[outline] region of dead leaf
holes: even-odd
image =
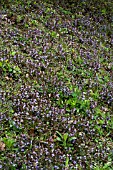
[[[4,78],[7,80],[11,80],[12,82],[12,78],[10,78],[7,76]]]
[[[35,137],[35,132],[34,128],[30,128],[28,134],[33,137],[34,135]]]
[[[5,143],[4,143],[0,141],[0,151],[4,151],[5,149]]]

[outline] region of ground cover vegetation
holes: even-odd
[[[112,24],[113,5],[112,0],[86,1],[88,0],[68,1],[57,1],[41,0],[37,1],[27,0],[28,1],[18,0],[13,1],[10,0],[6,1],[1,1],[0,8],[0,169],[7,170],[59,170],[109,170],[113,170],[113,61],[112,50],[113,40],[112,34],[113,22]]]

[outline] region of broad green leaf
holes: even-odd
[[[61,141],[63,140],[59,137],[57,137],[56,139],[57,141]]]
[[[2,67],[3,63],[1,61],[0,63],[0,67]]]
[[[64,141],[66,141],[68,137],[68,133],[66,133],[63,135]]]

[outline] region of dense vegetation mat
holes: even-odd
[[[61,169],[70,170],[79,169],[88,170],[107,169],[112,170],[113,164],[113,65],[112,48],[113,43],[112,36],[112,11],[113,7],[112,0],[106,1],[90,2],[86,1],[66,2],[60,4],[60,2],[44,1],[17,1],[13,2],[10,0],[1,3],[0,18],[0,169],[7,170],[29,170],[33,169],[42,170],[48,170]]]

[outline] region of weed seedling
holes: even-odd
[[[68,133],[64,133],[63,136],[60,132],[56,131],[57,135],[56,141],[58,141],[61,146],[65,149],[69,148],[67,147],[71,147],[74,145],[70,143],[72,142],[71,141],[76,139],[76,137],[69,137],[69,134]]]

